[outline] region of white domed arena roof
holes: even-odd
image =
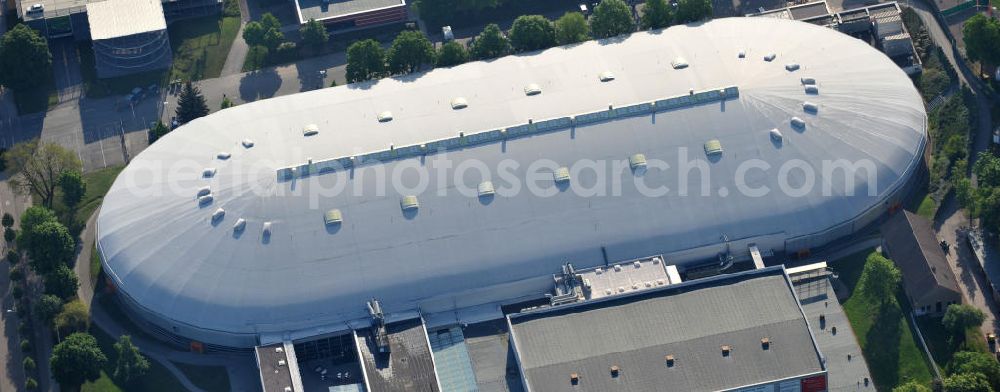
[[[232,334],[279,333],[313,328],[365,316],[364,300],[377,296],[389,310],[415,309],[425,300],[453,296],[457,307],[490,301],[468,294],[552,274],[566,261],[582,268],[613,261],[718,244],[721,234],[733,239],[776,234],[793,238],[824,232],[883,204],[915,171],[927,136],[924,105],[910,80],[891,60],[862,41],[807,23],[763,18],[730,18],[605,41],[594,41],[363,84],[324,89],[246,104],[199,119],[180,127],[138,155],[121,174],[105,199],[99,218],[99,243],[106,271],[120,289],[146,311],[175,324]],[[858,173],[853,188],[839,175],[824,195],[821,163],[840,159],[868,163],[878,174]],[[679,175],[680,160],[702,162],[711,171],[704,196],[698,169]],[[798,189],[811,183],[805,169],[780,170],[790,162],[815,168],[814,185],[801,192],[783,192],[782,184]],[[648,168],[633,172],[628,163],[642,153]],[[330,162],[351,162],[356,166],[319,173]],[[483,180],[491,180],[495,195],[477,197]],[[555,182],[553,172],[569,167],[569,181]],[[750,195],[738,186],[769,189],[767,196]],[[645,188],[669,187],[667,194],[650,196]],[[403,209],[404,196],[416,196],[416,208]],[[624,170],[614,170],[606,161],[624,162]]]

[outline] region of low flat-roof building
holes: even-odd
[[[686,282],[660,288],[573,304],[541,309],[508,316],[513,343],[526,390],[531,391],[714,391],[742,390],[747,387],[761,388],[756,390],[799,390],[805,392],[827,390],[827,370],[791,283],[781,266]]]
[[[106,78],[166,68],[171,65],[171,51],[167,27],[160,0],[109,0],[101,2],[93,2],[86,5],[93,44],[96,70],[99,77]]]
[[[296,9],[301,24],[314,19],[338,30],[371,27],[375,26],[402,22],[408,19],[408,15],[405,0],[295,0]]]
[[[949,304],[962,303],[962,295],[955,276],[937,239],[929,220],[906,210],[894,215],[884,224],[882,229],[885,245],[889,255],[901,271],[906,294],[916,315],[935,314],[942,314]]]

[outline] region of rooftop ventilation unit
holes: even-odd
[[[336,225],[342,223],[342,212],[338,209],[332,209],[327,211],[324,215],[324,221],[326,225]]]
[[[262,233],[264,237],[268,237],[271,235],[272,231],[272,222],[268,221],[264,222],[263,226]]]
[[[723,345],[720,347],[723,357],[729,357],[731,353],[731,346],[727,345]]]
[[[283,353],[284,351],[283,347],[276,347],[275,350],[276,353]]]
[[[280,367],[286,366],[287,363],[286,362],[284,359],[279,359],[278,364],[279,368]]]
[[[767,337],[765,337],[761,339],[761,345],[763,350],[769,350],[769,349],[771,342],[769,338]]]
[[[217,154],[217,158],[220,160],[226,160],[230,158],[231,157],[231,153],[227,152],[220,152]]]
[[[800,65],[796,63],[789,63],[791,64],[786,64],[785,69],[790,72],[798,70],[800,67]]]
[[[570,180],[570,175],[568,167],[558,167],[553,173],[555,181],[559,183],[566,182]]]
[[[417,197],[414,195],[407,195],[402,197],[400,203],[402,210],[406,211],[418,209],[419,205]]]
[[[742,50],[738,52],[738,58],[742,59],[746,57],[746,52]]]
[[[539,85],[534,83],[531,83],[524,87],[524,92],[527,96],[531,96],[540,94],[541,93],[541,89]]]
[[[481,197],[491,196],[495,194],[495,189],[493,183],[490,181],[482,181],[478,186],[478,196]]]
[[[209,194],[210,195],[199,196],[198,201],[199,205],[204,205],[211,204],[214,200],[213,196]]]
[[[609,370],[611,375],[611,377],[618,377],[620,373],[620,369],[619,366],[615,365],[612,365]]]
[[[378,112],[377,118],[379,122],[387,122],[392,121],[393,117],[391,112],[389,111],[384,111],[379,113]]]
[[[579,384],[579,380],[580,378],[578,373],[571,373],[570,375],[570,379],[571,385],[575,385]]]
[[[665,362],[667,367],[673,367],[675,363],[675,357],[672,355],[666,355],[665,358]]]
[[[644,154],[640,153],[637,153],[630,156],[629,161],[630,167],[632,170],[636,170],[647,167],[647,160]]]
[[[723,150],[721,143],[718,139],[713,139],[705,142],[704,147],[705,152],[707,155],[711,155],[722,154]]]
[[[806,94],[809,94],[814,95],[818,94],[818,87],[814,85],[806,85],[804,90]]]
[[[307,124],[303,129],[303,135],[306,136],[313,136],[318,134],[319,130],[318,126],[315,124]]]
[[[197,193],[197,196],[202,196],[209,195],[211,192],[211,190],[209,186],[204,186],[199,189]]]
[[[803,77],[799,79],[803,85],[814,85],[816,84],[816,80],[814,78],[810,77]]]
[[[244,231],[246,224],[246,220],[242,218],[239,218],[234,224],[233,229],[234,233],[239,233]]]
[[[244,139],[241,143],[243,146],[244,147],[249,149],[250,148],[254,146],[254,141],[250,139]]]
[[[810,113],[814,113],[818,112],[818,106],[816,103],[810,102],[807,101],[802,104],[803,110],[806,112]]]
[[[673,69],[683,69],[688,67],[688,64],[686,60],[682,57],[678,57],[671,61],[671,65]]]
[[[293,392],[293,390],[290,386],[286,386],[284,389],[284,392]]]
[[[214,177],[218,169],[214,168],[207,168],[203,170],[203,177],[208,178]]]
[[[605,71],[599,74],[599,80],[602,82],[607,82],[615,80],[615,75],[610,71]]]
[[[467,108],[468,104],[466,99],[462,97],[457,97],[453,99],[452,98],[451,105],[452,109],[457,110]]]
[[[766,61],[769,62],[773,61],[776,57],[776,54],[774,53],[770,53],[766,55],[762,58]]]
[[[804,121],[801,118],[797,117],[793,117],[791,120],[791,125],[796,128],[799,129],[804,129],[806,125]]]
[[[769,131],[770,139],[776,142],[780,144],[783,140],[783,136],[781,132],[776,128],[774,128]]]
[[[216,222],[220,220],[224,217],[226,211],[222,208],[218,208],[212,215],[212,222]]]

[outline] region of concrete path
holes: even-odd
[[[935,225],[939,238],[948,242],[953,245],[947,256],[948,262],[958,280],[963,296],[964,302],[980,309],[986,314],[986,319],[981,328],[984,336],[991,332],[1000,331],[1000,324],[997,320],[997,315],[1000,308],[990,293],[991,289],[986,277],[983,273],[965,238],[969,223],[964,211],[958,208],[957,202],[954,197],[948,197],[939,209]]]
[[[230,49],[223,67],[220,77],[241,73],[244,61],[249,49],[249,47],[242,37],[245,26],[251,20],[250,15],[249,8],[245,0],[239,0],[239,5],[241,16],[241,22],[240,27]]]

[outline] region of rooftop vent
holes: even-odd
[[[209,195],[211,192],[211,190],[209,186],[204,186],[199,189],[197,193],[197,196],[202,196]]]
[[[683,57],[678,57],[671,61],[671,65],[673,69],[682,69],[687,68],[689,64],[687,62]]]
[[[317,134],[318,134],[319,130],[318,126],[315,124],[307,124],[303,129],[303,135],[306,136],[313,136]]]
[[[263,226],[262,233],[264,237],[268,237],[271,235],[272,231],[272,222],[268,221],[264,222]]]
[[[661,261],[661,258],[659,257],[654,257],[653,259],[652,257],[652,262],[654,265],[658,265]]]
[[[203,177],[210,178],[210,177],[214,177],[217,171],[216,168],[207,168],[203,170]]]
[[[338,209],[332,209],[327,211],[324,215],[324,221],[326,225],[334,225],[342,223],[342,212]]]
[[[534,83],[531,83],[524,87],[524,91],[527,96],[531,96],[540,94],[541,93],[541,89],[539,85]]]
[[[384,111],[379,113],[378,112],[377,118],[379,122],[387,122],[392,121],[393,117],[391,112],[389,111]]]
[[[804,77],[800,78],[800,80],[803,85],[815,85],[816,83],[815,79],[811,77]]]
[[[234,233],[239,233],[244,231],[246,224],[246,220],[242,218],[239,218],[234,224],[233,229]]]
[[[212,203],[214,199],[212,195],[208,194],[209,195],[200,196],[198,199],[199,205],[205,205],[210,204]]]
[[[776,128],[774,128],[769,131],[770,137],[772,140],[779,143],[783,141],[783,136],[781,132]]]
[[[402,210],[406,211],[410,210],[414,210],[419,208],[418,198],[414,195],[407,195],[402,197],[400,203]]]
[[[231,153],[227,152],[220,152],[217,154],[217,158],[221,160],[226,160],[230,158],[231,157]]]
[[[577,373],[571,373],[570,376],[570,381],[572,385],[577,385],[579,382],[580,377],[579,376]]]
[[[570,175],[568,167],[560,167],[553,172],[555,182],[566,182],[570,180]]]
[[[719,348],[721,348],[721,350],[723,357],[729,357],[731,353],[731,347],[728,345],[723,345]]]
[[[607,82],[615,80],[615,75],[610,71],[605,71],[599,74],[599,80],[602,82]]]
[[[224,217],[226,211],[222,208],[218,208],[212,215],[212,222],[216,222],[220,220]]]
[[[611,377],[618,377],[620,373],[620,369],[619,366],[615,365],[612,365],[609,370],[610,370]]]
[[[746,52],[742,50],[738,52],[738,58],[742,59],[746,57]]]
[[[647,165],[647,160],[644,154],[640,153],[637,153],[632,155],[629,159],[630,169],[635,170],[642,168],[645,168]]]
[[[810,102],[807,101],[802,104],[803,110],[809,113],[816,113],[818,110],[818,106],[816,103]]]
[[[806,85],[805,88],[805,93],[814,95],[817,94],[818,94],[818,87],[814,85]]]
[[[278,364],[279,368],[280,367],[286,366],[287,363],[286,362],[284,359],[279,359]]]
[[[796,63],[789,63],[791,64],[786,64],[785,69],[790,72],[798,70],[800,67],[800,65]]]
[[[762,58],[766,61],[769,62],[773,61],[776,57],[776,54],[774,53],[770,53],[766,55]]]
[[[675,359],[673,355],[666,355],[665,358],[665,362],[667,367],[673,367],[675,363]]]
[[[723,150],[721,143],[718,139],[713,139],[708,141],[704,145],[705,154],[709,155],[722,154]]]
[[[797,117],[793,117],[791,120],[791,125],[796,128],[799,129],[804,129],[806,125],[804,121],[801,118]]]
[[[240,143],[246,148],[250,148],[254,146],[254,141],[250,139],[245,139]]]
[[[769,349],[771,342],[769,338],[767,337],[765,337],[761,339],[761,345],[763,350],[769,350]]]
[[[293,390],[290,386],[286,386],[284,389],[284,392],[293,392]]]
[[[468,104],[466,99],[462,97],[457,97],[451,100],[451,105],[452,109],[457,110],[467,108]]]
[[[491,181],[484,181],[478,185],[478,196],[480,197],[491,196],[495,194],[495,190],[494,186]]]

